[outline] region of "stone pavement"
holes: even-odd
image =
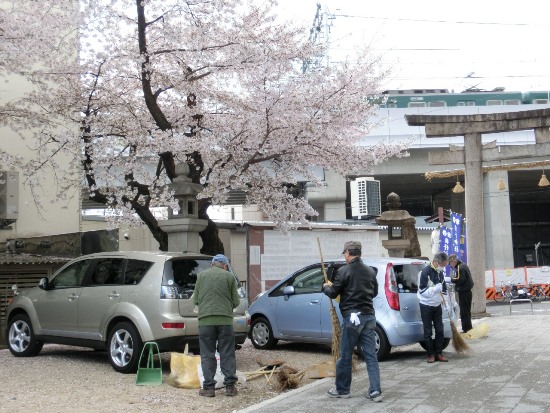
[[[274,398],[242,410],[241,413],[256,412],[269,413],[376,412],[460,413],[467,412],[529,413],[550,412],[550,303],[534,303],[535,311],[533,315],[528,305],[514,304],[512,315],[508,314],[508,306],[504,304],[496,307],[487,306],[487,311],[491,316],[474,321],[474,326],[479,323],[487,323],[490,329],[484,338],[467,340],[472,352],[465,355],[456,354],[451,345],[443,352],[449,359],[449,363],[426,364],[426,355],[419,345],[414,345],[393,349],[389,360],[380,363],[382,389],[384,400],[380,404],[369,401],[364,397],[368,388],[368,377],[362,362],[359,372],[354,374],[350,399],[330,399],[326,393],[334,384],[334,378],[326,378],[282,394]]]

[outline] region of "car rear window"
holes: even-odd
[[[418,263],[407,264],[399,265],[393,265],[393,270],[395,274],[398,288],[399,293],[416,293],[418,289],[418,275],[420,271],[424,268],[425,264],[420,262]]]
[[[182,258],[168,260],[165,264],[162,284],[164,286],[173,287],[176,291],[174,292],[178,298],[190,298],[194,290],[198,273],[199,273],[211,267],[211,259],[194,259]]]

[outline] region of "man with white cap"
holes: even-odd
[[[212,258],[211,268],[201,272],[198,275],[193,297],[193,301],[198,307],[199,341],[202,368],[204,379],[199,394],[206,397],[214,397],[216,382],[214,378],[217,369],[216,350],[218,350],[220,358],[220,367],[224,376],[225,394],[229,396],[235,396],[237,392],[235,385],[238,379],[236,373],[235,340],[233,326],[233,311],[240,303],[236,279],[229,270],[229,260],[224,254],[218,254]]]

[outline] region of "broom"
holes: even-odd
[[[331,353],[335,364],[339,356],[340,346],[340,339],[341,331],[340,322],[333,303],[329,297],[330,308],[330,312],[332,324],[332,346]],[[324,277],[326,283],[329,282],[324,264],[323,256],[321,248],[320,240],[318,237],[317,239],[321,260],[321,264]]]
[[[441,294],[442,299],[445,303],[445,307],[447,311],[449,316],[451,329],[452,333],[452,345],[455,351],[459,354],[465,353],[465,352],[470,350],[469,346],[462,337],[459,332],[453,320],[453,317],[451,313],[451,309],[449,309],[450,305],[448,306],[443,294]],[[450,301],[452,306],[452,299],[450,296],[451,292],[448,292]]]

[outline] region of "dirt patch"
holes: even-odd
[[[159,412],[175,412],[177,408],[201,413],[222,412],[235,412],[281,394],[275,375],[268,380],[265,376],[259,376],[237,386],[239,394],[234,397],[226,397],[222,388],[213,399],[198,396],[198,390],[177,388],[169,385],[167,379],[170,372],[170,353],[162,354],[163,384],[154,386],[139,386],[135,384],[136,375],[125,375],[115,372],[111,367],[104,352],[61,345],[45,345],[38,357],[26,358],[16,358],[7,350],[0,350],[0,403],[3,411],[18,412],[29,411],[52,412],[66,411],[87,412],[115,411],[120,412],[152,411]],[[251,372],[261,368],[256,359],[284,361],[284,365],[299,371],[316,364],[331,361],[330,348],[326,346],[298,343],[279,343],[275,350],[265,351],[256,350],[248,340],[242,349],[237,351],[237,367],[240,372]],[[302,386],[313,381],[304,375],[297,385]]]

